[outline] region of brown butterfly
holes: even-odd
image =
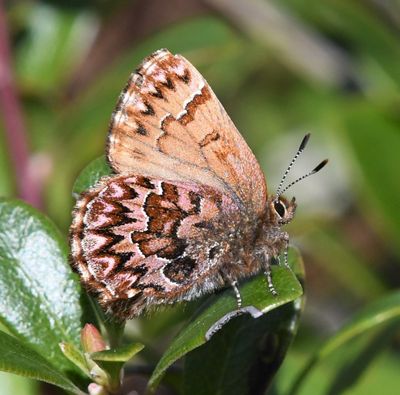
[[[275,293],[270,274],[270,260],[287,249],[289,238],[280,228],[294,217],[296,206],[295,199],[288,201],[280,195],[297,180],[282,191],[283,183],[289,170],[306,145],[309,135],[305,137],[274,195],[268,195],[265,179],[258,162],[211,89],[199,72],[183,57],[162,49],[146,58],[129,80],[119,99],[111,120],[106,153],[115,175],[101,179],[99,183],[80,197],[75,208],[70,234],[74,268],[79,272],[83,284],[91,292],[97,295],[102,306],[109,312],[122,319],[132,318],[151,306],[191,299],[229,284],[233,286],[239,307],[242,303],[236,281],[262,271],[266,274],[271,293]],[[301,179],[319,171],[326,163],[326,159]]]

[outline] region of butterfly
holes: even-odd
[[[284,180],[294,162],[306,146],[309,136],[305,137],[274,195],[268,195],[266,182],[259,163],[206,81],[191,63],[183,57],[162,49],[148,56],[131,76],[119,99],[111,120],[106,149],[107,159],[115,174],[103,178],[93,187],[81,195],[74,210],[70,234],[72,263],[86,289],[96,296],[104,309],[119,319],[130,319],[155,306],[193,299],[229,284],[233,287],[239,308],[242,304],[237,282],[262,271],[266,274],[270,291],[276,294],[271,277],[270,264],[272,258],[287,250],[289,236],[280,228],[294,217],[297,202],[282,197]],[[301,179],[317,172],[327,163],[326,159]]]

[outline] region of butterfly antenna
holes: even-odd
[[[302,180],[318,172],[328,163],[328,159],[325,159],[314,168],[313,170],[306,174],[300,177],[291,183],[287,186],[278,194],[277,193],[277,198],[280,196],[290,188],[297,183]]]
[[[297,152],[290,163],[281,180],[276,192],[276,197],[278,198],[284,192],[281,192],[282,187],[285,180],[292,167],[298,158],[304,150],[308,142],[310,137],[310,133],[307,133],[304,137]],[[285,190],[287,189],[286,187]]]

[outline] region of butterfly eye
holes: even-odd
[[[282,218],[284,217],[286,212],[286,208],[282,202],[280,201],[276,201],[274,204],[274,208],[276,213]]]

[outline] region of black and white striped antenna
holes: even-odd
[[[310,133],[307,133],[304,137],[296,153],[285,172],[276,191],[276,198],[277,198],[282,194],[281,190],[284,182],[293,165],[304,150],[308,142],[310,137]]]
[[[277,196],[277,198],[286,192],[287,190],[300,181],[316,173],[322,169],[328,162],[328,159],[325,159],[319,163],[313,170],[306,174],[300,177],[294,181],[292,182],[281,191]]]
[[[285,180],[292,167],[298,158],[304,150],[308,142],[310,137],[310,133],[307,133],[303,139],[297,152],[293,158],[284,174],[278,187],[276,193],[276,200],[285,192],[294,185],[300,181],[318,172],[328,163],[328,158],[319,163],[313,170],[297,179],[289,184],[289,185],[282,189]]]

